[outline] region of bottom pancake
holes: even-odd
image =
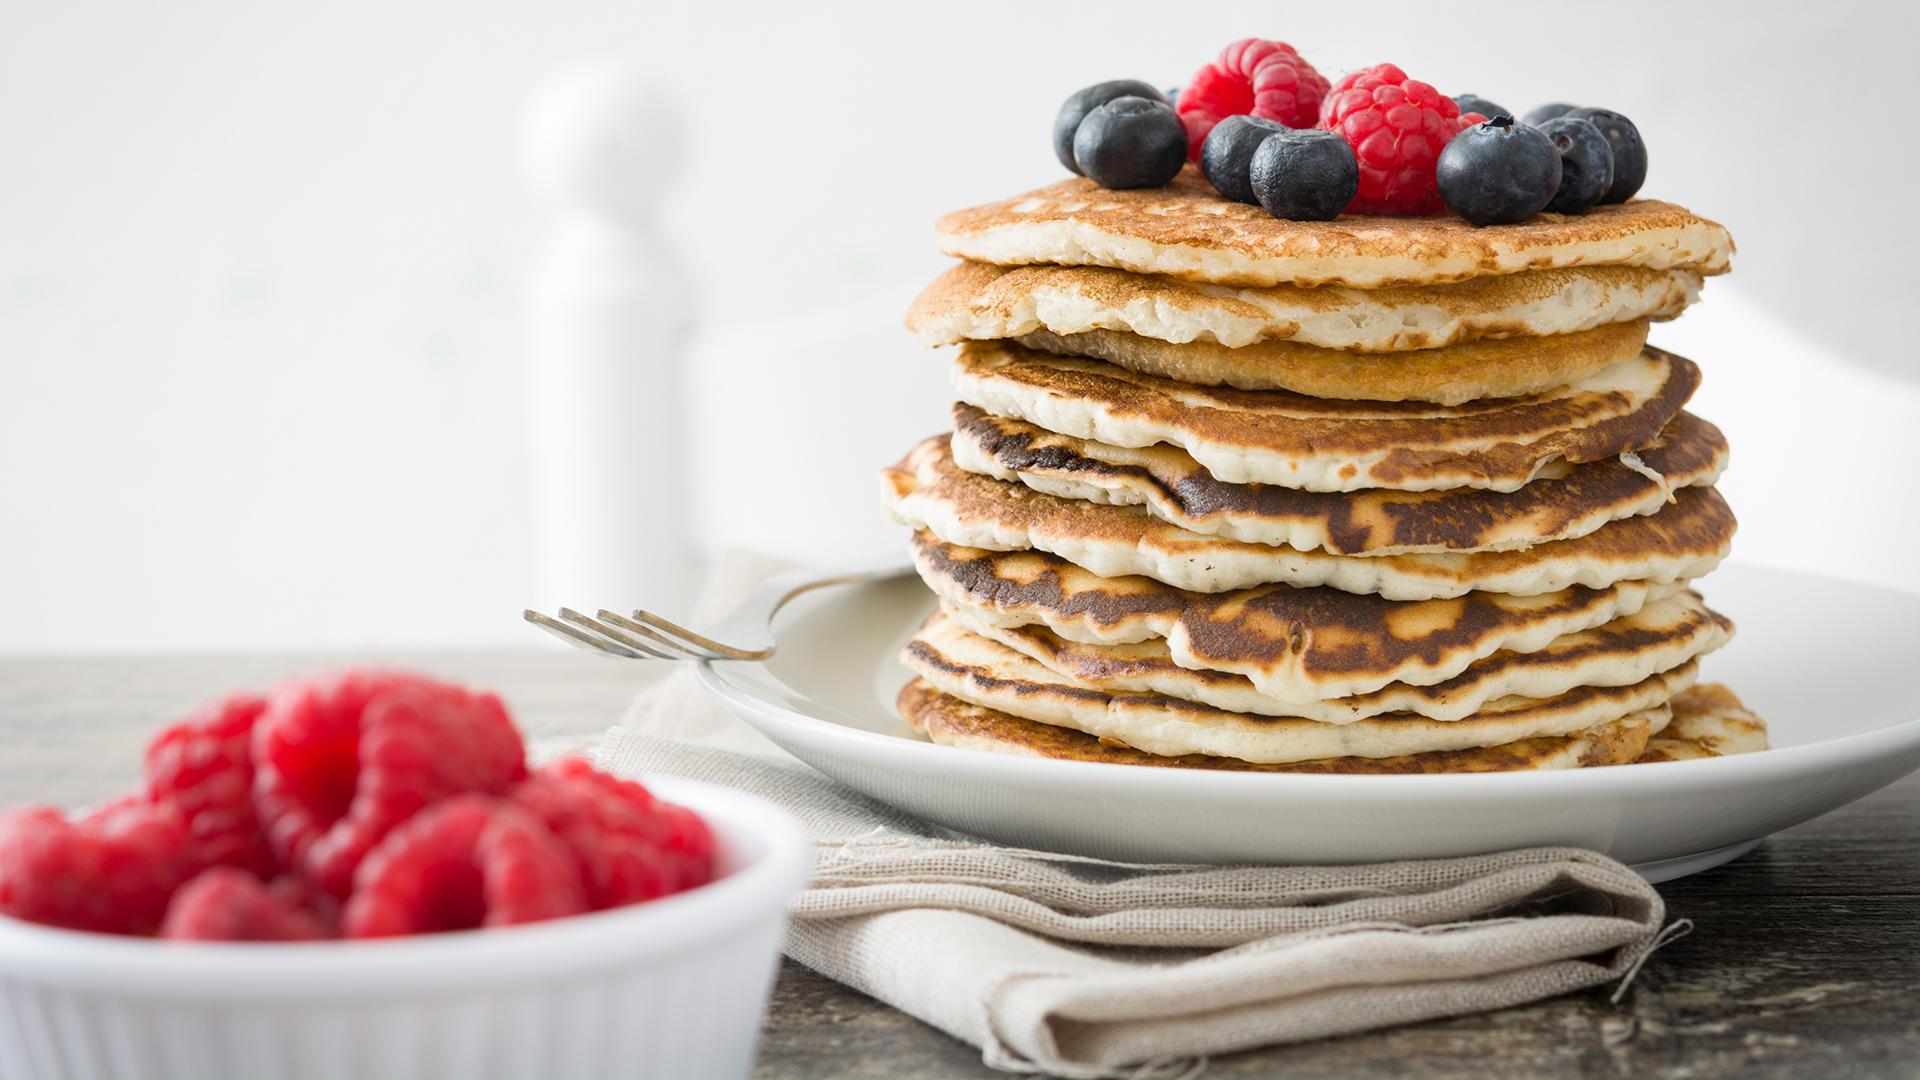
[[[1337,723],[1235,712],[1153,693],[1102,691],[1057,674],[1031,658],[968,631],[936,611],[901,651],[903,664],[941,692],[1016,717],[1070,729],[1156,755],[1174,757],[1196,754],[1267,764],[1281,764],[1342,757],[1394,758],[1426,753],[1499,747],[1527,739],[1564,737],[1661,706],[1695,680],[1694,660],[1626,686],[1581,686],[1547,699],[1502,697],[1463,719],[1440,721],[1409,713],[1394,713]]]
[[[1024,756],[1101,763],[1239,771],[1335,774],[1411,774],[1559,769],[1624,764],[1640,759],[1654,730],[1666,723],[1670,712],[1665,705],[1645,710],[1565,736],[1528,739],[1488,748],[1420,753],[1384,758],[1339,757],[1279,764],[1258,764],[1237,759],[1196,754],[1165,758],[1072,730],[1023,719],[963,701],[937,690],[918,677],[901,689],[896,705],[904,721],[937,744]]]
[[[1767,726],[1758,716],[1745,708],[1738,697],[1722,684],[1697,684],[1675,695],[1670,703],[1673,714],[1670,726],[1653,736],[1637,762],[1648,763],[1700,759],[1752,752],[1768,749]]]

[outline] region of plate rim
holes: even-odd
[[[1920,750],[1920,696],[1906,706],[1913,714],[1884,728],[1752,753],[1716,758],[1578,769],[1401,775],[1263,773],[1146,767],[1116,763],[1071,761],[964,750],[863,730],[797,709],[728,678],[728,671],[765,667],[760,661],[699,661],[695,676],[704,689],[730,707],[805,735],[841,742],[858,751],[912,756],[934,770],[978,772],[988,768],[1003,779],[1075,779],[1099,787],[1116,783],[1137,790],[1157,787],[1234,797],[1251,793],[1328,793],[1430,797],[1438,790],[1458,791],[1471,785],[1476,794],[1524,797],[1539,795],[1544,785],[1563,796],[1572,788],[1607,788],[1616,794],[1665,788],[1673,778],[1713,787],[1740,786],[1897,750]],[[1758,563],[1733,563],[1759,573],[1833,582],[1884,592],[1920,603],[1920,594],[1882,585]],[[911,565],[897,559],[874,561],[874,569],[898,564],[901,574],[912,574]]]

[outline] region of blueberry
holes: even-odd
[[[1294,220],[1331,220],[1338,216],[1358,192],[1359,172],[1355,155],[1349,143],[1337,132],[1320,129],[1284,129],[1263,139],[1251,157],[1247,180],[1260,205],[1276,217]]]
[[[1291,130],[1275,121],[1243,114],[1226,117],[1213,127],[1203,143],[1200,158],[1200,168],[1213,187],[1224,196],[1235,201],[1252,204],[1258,201],[1249,181],[1249,170],[1252,157],[1263,141],[1273,134]]]
[[[1573,111],[1577,106],[1561,103],[1550,103],[1538,106],[1528,112],[1521,118],[1523,122],[1530,125],[1537,126],[1545,121],[1563,116]]]
[[[1460,94],[1453,97],[1461,113],[1477,113],[1489,119],[1502,115],[1509,116],[1513,115],[1510,110],[1474,94]]]
[[[1646,147],[1634,123],[1625,116],[1610,110],[1594,108],[1581,108],[1568,112],[1568,116],[1591,121],[1605,137],[1613,152],[1613,181],[1599,202],[1604,203],[1618,203],[1626,201],[1638,191],[1644,182],[1648,166]]]
[[[1436,170],[1437,187],[1446,206],[1476,225],[1503,224],[1527,219],[1545,207],[1559,186],[1561,175],[1560,153],[1552,141],[1535,127],[1515,122],[1511,117],[1499,117],[1465,129],[1448,142],[1438,158]]]
[[[1546,209],[1562,213],[1579,213],[1598,203],[1611,185],[1613,177],[1613,155],[1609,143],[1598,127],[1589,121],[1572,117],[1560,117],[1543,122],[1537,127],[1557,148],[1561,157],[1561,178],[1559,187]]]
[[[1120,96],[1092,110],[1080,124],[1073,141],[1073,156],[1082,173],[1102,187],[1117,189],[1156,187],[1170,182],[1181,169],[1187,159],[1187,132],[1175,110],[1163,101],[1136,96]]]
[[[1112,80],[1085,88],[1068,97],[1057,114],[1053,130],[1053,144],[1056,156],[1065,167],[1077,175],[1083,171],[1075,161],[1073,151],[1073,141],[1079,125],[1090,111],[1114,99],[1125,96],[1138,96],[1156,100],[1165,100],[1160,91],[1148,83],[1137,80]]]

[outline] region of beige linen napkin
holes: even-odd
[[[642,695],[597,749],[600,766],[623,775],[664,774],[702,779],[753,792],[785,806],[801,820],[817,847],[815,878],[796,901],[786,951],[793,959],[980,1047],[987,1065],[1075,1078],[1181,1075],[1210,1054],[1507,1006],[1628,977],[1660,941],[1664,909],[1660,896],[1631,870],[1601,855],[1572,849],[1533,849],[1467,858],[1338,867],[1228,867],[1131,865],[1002,847],[932,826],[842,788],[729,717],[682,671]]]

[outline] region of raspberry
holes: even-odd
[[[367,855],[355,876],[355,888],[343,911],[343,930],[347,937],[378,937],[502,926],[567,916],[588,910],[577,871],[565,847],[536,816],[511,803],[481,796],[459,796],[435,805],[394,830]]]
[[[223,865],[204,871],[176,891],[159,932],[162,938],[213,941],[284,941],[313,940],[324,936],[318,920],[266,886],[249,872]]]
[[[158,927],[173,892],[192,869],[186,830],[172,815],[134,798],[117,800],[76,824],[52,807],[26,807],[0,817],[0,913],[35,922],[72,929],[132,935],[151,934]]]
[[[395,826],[437,800],[464,793],[502,794],[525,774],[524,747],[499,699],[404,673],[351,671],[333,677],[289,683],[274,691],[253,729],[254,801],[272,848],[282,862],[334,897],[346,897],[361,859]]]
[[[598,909],[645,901],[704,884],[713,878],[713,838],[704,821],[688,809],[656,800],[644,786],[600,772],[582,758],[563,758],[546,766],[514,790],[510,799],[535,813],[568,846],[579,866],[590,905]]]
[[[284,873],[267,882],[266,889],[269,894],[285,905],[305,913],[317,923],[325,937],[338,936],[341,903],[338,898],[317,888],[310,882],[296,874]]]
[[[265,706],[264,698],[251,694],[239,694],[201,708],[185,720],[160,732],[148,745],[144,769],[149,800],[173,812],[188,829],[202,866],[226,865],[245,869],[260,877],[271,878],[278,866],[255,811],[252,791],[254,771],[250,749],[252,727]]]
[[[1470,124],[1462,119],[1456,103],[1426,83],[1411,79],[1394,64],[1381,64],[1348,74],[1336,84],[1321,104],[1319,126],[1340,132],[1354,149],[1360,172],[1359,189],[1346,212],[1403,215],[1438,213],[1444,208],[1436,183],[1436,161],[1449,139]]]
[[[1202,144],[1214,125],[1231,115],[1249,114],[1296,128],[1315,126],[1329,82],[1287,43],[1251,38],[1229,43],[1216,61],[1203,67],[1177,98],[1177,109],[1188,131],[1189,159],[1198,161]]]

